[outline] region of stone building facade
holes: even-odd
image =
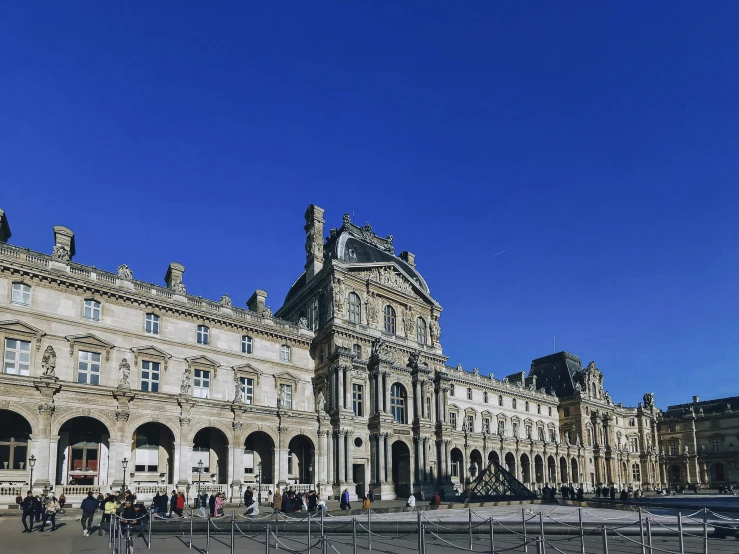
[[[239,496],[246,485],[262,484],[263,491],[288,483],[301,487],[317,486],[323,496],[335,496],[346,487],[354,498],[372,489],[383,499],[440,489],[450,498],[494,459],[532,489],[561,484],[652,486],[664,482],[657,456],[659,411],[648,394],[636,409],[613,403],[603,387],[603,374],[592,364],[582,369],[578,358],[565,352],[534,361],[529,371],[498,378],[448,365],[441,343],[440,307],[408,250],[396,255],[392,236],[378,236],[369,225],[358,226],[347,216],[325,236],[323,210],[312,204],[305,213],[305,267],[274,316],[261,289],[255,290],[245,309],[234,306],[226,293],[217,302],[187,293],[184,265],[169,263],[162,286],[135,280],[132,269],[122,263],[114,273],[75,263],[75,234],[66,227],[56,226],[50,255],[11,245],[7,214],[0,210],[0,345],[4,365],[0,378],[0,496],[13,495],[33,477],[34,486],[61,486],[68,496],[94,488],[134,487],[144,496],[162,488],[221,490]]]
[[[658,426],[660,441],[659,461],[664,481],[671,487],[680,486],[688,486],[693,483],[700,483],[714,488],[736,484],[739,473],[739,457],[736,451],[739,444],[739,413],[733,413],[734,408],[739,411],[739,397],[733,397],[704,401],[695,395],[690,403],[669,406],[663,413]]]

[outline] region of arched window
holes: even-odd
[[[391,399],[391,413],[394,419],[398,423],[406,423],[406,404],[407,394],[405,389],[400,383],[394,383],[391,388],[390,401]]]
[[[348,296],[347,307],[348,305],[348,319],[350,323],[354,323],[358,324],[361,323],[361,301],[359,296],[356,293],[352,292]]]
[[[467,398],[468,400],[472,400],[472,390],[471,388],[467,388]]]
[[[427,335],[426,332],[426,324],[424,318],[418,317],[416,326],[417,334],[417,342],[420,344],[426,344]]]
[[[502,395],[499,395],[498,398],[498,402],[499,406],[503,406],[503,399]]]
[[[512,408],[515,409],[517,408],[517,399],[513,398],[512,401]]]
[[[396,313],[392,306],[386,305],[384,309],[384,328],[385,332],[392,334],[396,334]]]

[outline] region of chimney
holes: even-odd
[[[264,311],[267,297],[267,292],[258,288],[252,295],[247,302],[249,310],[260,314]]]
[[[412,266],[415,267],[415,255],[412,253],[408,251],[404,251],[400,253],[400,259]]]
[[[316,274],[320,272],[323,266],[324,219],[323,218],[324,210],[316,205],[312,204],[306,209],[305,216],[306,223],[304,228],[306,232],[306,262],[305,266],[306,274],[306,282],[309,282]]]
[[[8,221],[7,216],[4,211],[0,208],[0,243],[7,243],[8,239],[11,237],[11,233]]]
[[[70,229],[63,226],[56,226],[52,229],[54,230],[55,244],[52,254],[55,260],[69,263],[75,254],[75,245],[74,234]]]
[[[699,396],[693,396],[692,399],[693,399],[693,403],[699,403],[700,401],[700,400]]]
[[[186,268],[182,265],[172,261],[169,265],[167,272],[164,279],[168,289],[172,290],[176,293],[184,294],[187,292],[183,282],[183,275]]]

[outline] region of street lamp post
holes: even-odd
[[[201,477],[203,469],[203,464],[204,466],[202,459],[198,461],[198,500],[197,505],[199,506],[201,494]]]
[[[262,463],[260,460],[258,463],[258,472],[259,470],[258,479],[258,490],[257,494],[258,498],[258,505],[262,506],[261,505],[261,491],[262,469]]]
[[[128,464],[128,459],[124,457],[121,463],[122,463],[123,471],[123,490],[125,493],[126,487],[126,472]]]
[[[28,461],[28,463],[30,470],[29,488],[32,492],[33,490],[33,474],[34,468],[36,461],[35,455],[31,455]]]

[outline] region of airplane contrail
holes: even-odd
[[[507,249],[505,249],[489,257],[488,259],[490,259],[499,255],[505,252],[506,252]]]

